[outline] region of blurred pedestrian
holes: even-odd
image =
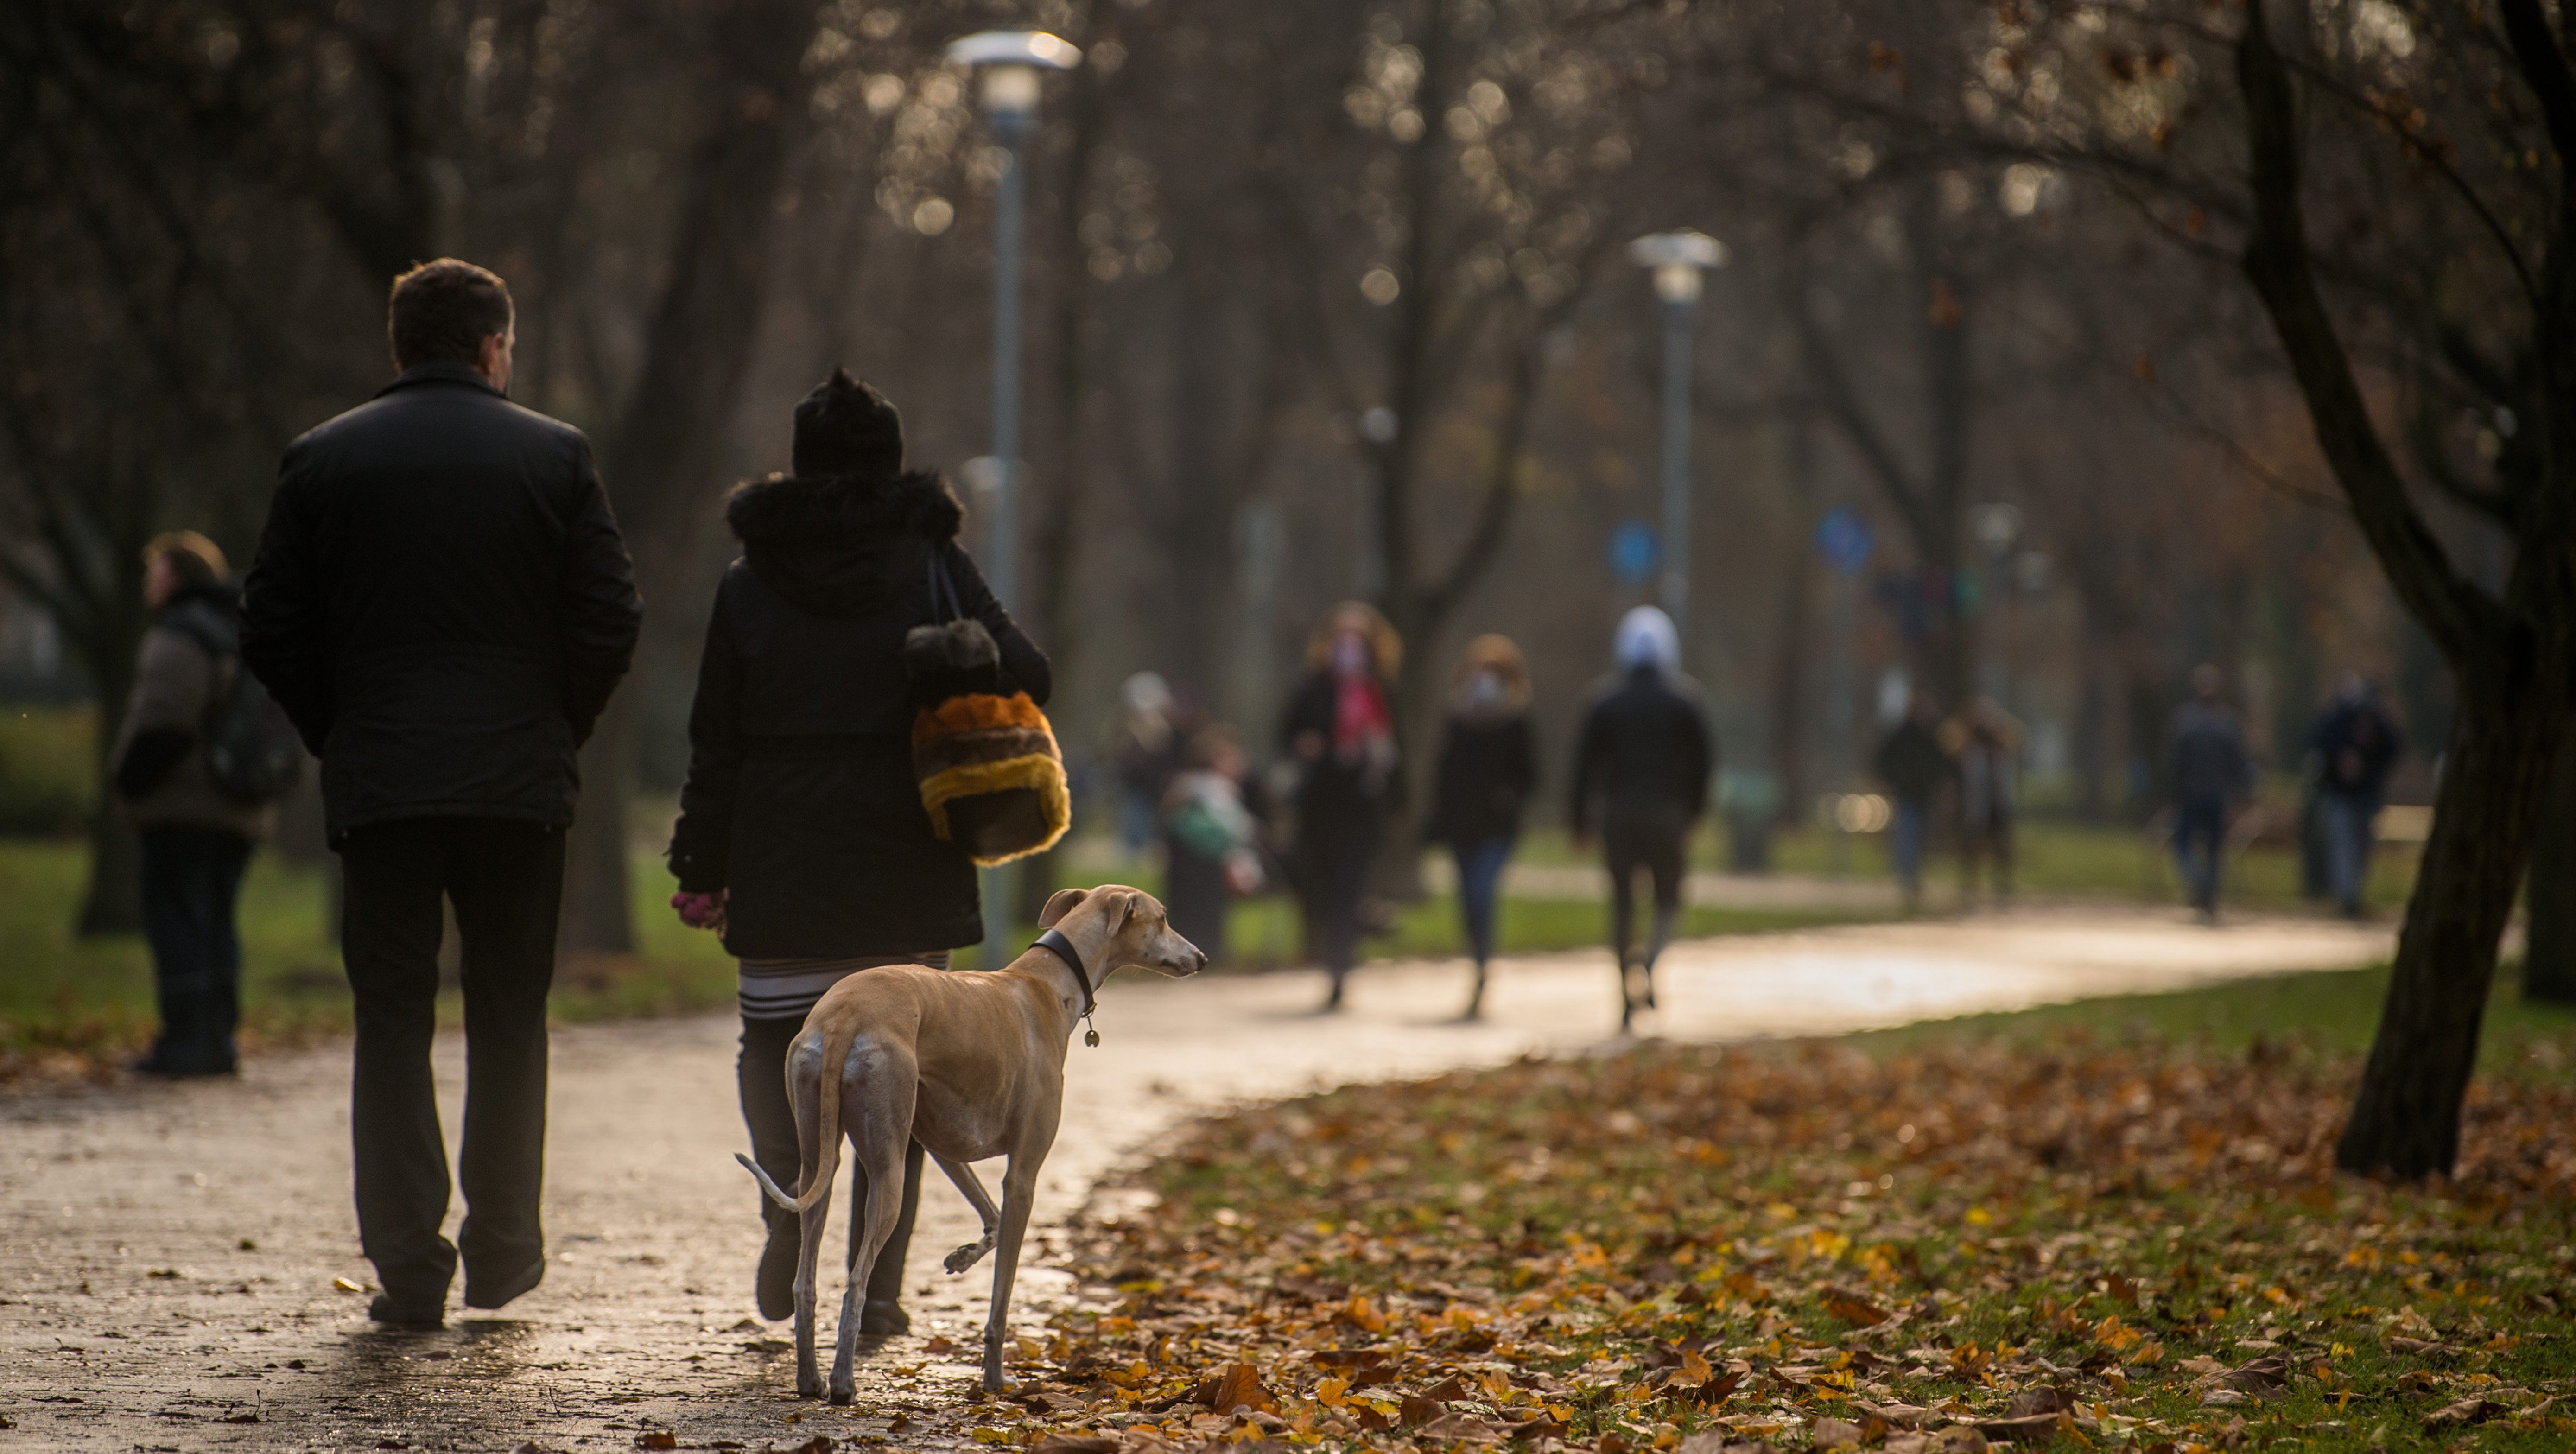
[[[1449,701],[1437,769],[1435,797],[1424,841],[1448,845],[1456,862],[1460,911],[1476,975],[1462,1019],[1478,1019],[1494,947],[1500,880],[1520,830],[1524,808],[1537,783],[1537,753],[1529,716],[1530,688],[1524,656],[1509,638],[1488,634],[1471,641],[1458,663]]]
[[[1205,952],[1212,964],[1226,961],[1226,916],[1232,900],[1258,892],[1267,880],[1261,856],[1261,804],[1258,784],[1247,779],[1247,757],[1234,730],[1216,723],[1193,733],[1178,770],[1166,786],[1161,817],[1166,853],[1165,904],[1173,930]]]
[[[373,400],[310,431],[289,446],[245,599],[243,656],[319,757],[326,821],[344,868],[343,958],[355,1005],[352,1136],[360,1240],[382,1287],[370,1314],[389,1324],[437,1325],[461,1249],[467,1307],[496,1309],[537,1284],[546,1266],[540,1219],[547,1071],[546,999],[552,980],[565,848],[579,783],[576,756],[629,665],[641,618],[628,555],[581,432],[508,401],[514,333],[511,300],[501,279],[474,265],[444,258],[406,272],[391,289],[389,330],[398,377]],[[431,1069],[444,900],[459,923],[467,1048],[465,1120],[456,1173],[469,1207],[456,1245],[440,1234],[451,1191]]]
[[[255,845],[274,825],[268,802],[244,799],[218,781],[210,759],[210,729],[241,682],[239,596],[219,547],[196,531],[176,531],[155,537],[144,550],[143,599],[155,617],[142,642],[135,679],[110,755],[116,796],[139,835],[142,920],[152,955],[160,1029],[151,1050],[130,1067],[139,1073],[178,1077],[235,1073],[241,954],[234,913],[242,877]]]
[[[1164,677],[1152,671],[1138,671],[1127,678],[1121,688],[1121,713],[1110,755],[1119,793],[1117,825],[1121,844],[1130,858],[1142,852],[1158,835],[1165,789],[1178,768],[1187,742],[1175,719],[1176,701]]]
[[[1622,618],[1614,640],[1615,673],[1597,689],[1583,721],[1574,762],[1569,819],[1577,847],[1586,846],[1597,822],[1611,881],[1611,943],[1620,973],[1623,1031],[1638,1009],[1655,1007],[1653,968],[1675,931],[1681,904],[1688,834],[1705,809],[1717,754],[1697,686],[1680,673],[1677,634],[1669,617],[1656,607],[1639,606]],[[1652,928],[1641,956],[1634,953],[1634,878],[1641,870],[1650,877],[1654,903]]]
[[[2316,724],[2310,740],[2320,764],[2318,800],[2329,886],[2346,917],[2361,917],[2377,816],[2384,802],[2387,780],[2404,746],[2398,728],[2379,704],[2371,685],[2357,673],[2347,671],[2341,679],[2334,702]]]
[[[1910,691],[1904,716],[1880,742],[1873,759],[1873,772],[1887,788],[1892,802],[1890,837],[1892,866],[1900,888],[1904,912],[1913,913],[1920,907],[1923,863],[1932,813],[1941,791],[1957,777],[1957,764],[1943,745],[1937,728],[1938,706],[1928,693],[1918,688]]]
[[[725,514],[744,551],[723,576],[708,626],[690,722],[691,761],[668,856],[683,919],[716,930],[739,963],[738,1091],[756,1162],[782,1185],[792,1184],[800,1168],[799,1131],[785,1086],[786,1056],[810,1009],[842,977],[887,964],[948,965],[949,950],[983,940],[976,868],[963,849],[935,835],[919,789],[910,737],[915,708],[904,656],[908,631],[956,614],[982,623],[998,650],[1004,685],[1043,704],[1051,692],[1051,665],[998,602],[958,540],[964,511],[939,473],[904,469],[901,415],[879,392],[838,369],[795,408],[790,473],[747,483],[732,492]],[[914,1142],[907,1150],[902,1211],[873,1269],[850,1269],[865,1288],[859,1326],[871,1336],[907,1332],[900,1285],[919,1195],[923,1149]],[[761,1200],[768,1236],[754,1279],[758,1311],[772,1321],[791,1316],[800,1231],[796,1214]],[[868,1176],[854,1167],[852,1258],[868,1195]]]
[[[1307,674],[1290,699],[1281,730],[1282,747],[1298,766],[1291,876],[1302,904],[1307,944],[1331,977],[1324,1011],[1338,1010],[1363,932],[1365,895],[1374,859],[1402,797],[1403,754],[1393,708],[1393,687],[1403,648],[1395,630],[1375,608],[1357,601],[1333,607],[1309,640]]]
[[[2171,761],[2175,814],[2173,844],[2178,871],[2192,905],[2206,922],[2216,922],[2227,822],[2232,803],[2251,792],[2253,766],[2245,747],[2242,723],[2222,695],[2224,678],[2215,665],[2203,663],[2192,672],[2193,697],[2176,710],[2171,733]]]
[[[1942,729],[1942,747],[1954,765],[1958,789],[1961,906],[1973,901],[1981,859],[1988,865],[1990,893],[1998,904],[2008,901],[2012,890],[2017,765],[2022,739],[2021,723],[1989,698],[1975,695]]]

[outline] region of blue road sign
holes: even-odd
[[[1631,520],[1615,525],[1609,539],[1609,562],[1616,576],[1625,584],[1633,585],[1643,582],[1653,574],[1660,562],[1660,544],[1655,531],[1643,522]]]
[[[1837,573],[1848,576],[1856,573],[1866,564],[1874,549],[1874,534],[1868,522],[1852,507],[1835,508],[1820,519],[1815,532],[1815,545],[1819,554]]]

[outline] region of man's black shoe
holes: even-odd
[[[389,1328],[408,1330],[438,1329],[444,1326],[443,1306],[432,1304],[413,1305],[399,1302],[389,1294],[379,1293],[369,1303],[369,1316],[374,1322]]]
[[[861,1315],[860,1332],[868,1336],[899,1336],[909,1332],[910,1324],[908,1315],[894,1299],[867,1298],[864,1302]]]
[[[487,1310],[500,1308],[538,1285],[544,1276],[545,1263],[541,1252],[536,1258],[507,1278],[479,1278],[469,1263],[463,1300],[467,1308]]]
[[[201,1078],[237,1075],[237,1068],[232,1062],[200,1063],[171,1059],[156,1051],[129,1062],[126,1067],[132,1074],[172,1079]]]

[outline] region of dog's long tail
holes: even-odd
[[[816,1164],[803,1170],[801,1195],[790,1197],[750,1157],[738,1152],[735,1158],[756,1177],[765,1194],[778,1206],[804,1215],[828,1196],[837,1172],[840,1136],[840,1068],[846,1060],[856,1032],[846,1031],[833,1039],[828,1030],[817,1091],[820,1136]],[[791,1056],[788,1090],[791,1106],[796,1097]]]

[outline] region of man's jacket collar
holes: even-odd
[[[395,391],[430,384],[464,384],[498,397],[508,397],[495,388],[472,366],[451,360],[433,360],[411,367],[377,393],[382,397]]]

